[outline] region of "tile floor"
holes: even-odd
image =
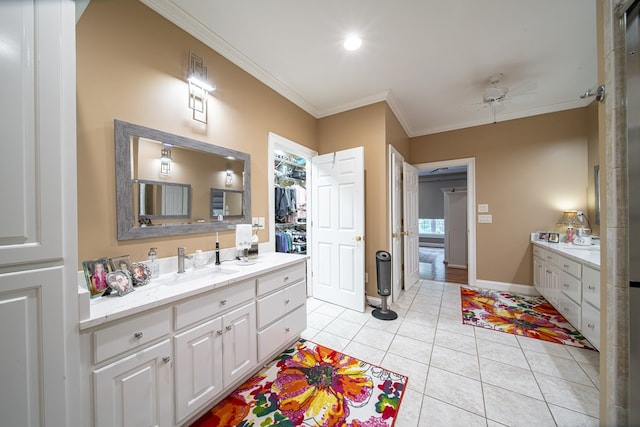
[[[403,399],[395,427],[427,426],[597,426],[599,402],[598,379],[599,354],[593,351],[521,337],[461,324],[459,285],[420,279],[417,285],[402,295],[391,307],[400,317],[393,321],[378,320],[371,315],[371,308],[361,313],[310,298],[308,302],[308,327],[301,337],[410,377]]]

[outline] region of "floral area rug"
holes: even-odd
[[[286,351],[258,373],[243,384],[194,423],[191,427],[238,426],[246,427],[283,426],[321,426],[372,427],[393,426],[396,418],[408,378],[311,342],[301,339],[294,347]]]
[[[503,292],[461,287],[461,295],[463,323],[471,325],[562,344],[596,350],[579,331],[578,331],[549,303],[541,296],[521,296]]]

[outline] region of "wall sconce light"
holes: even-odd
[[[227,185],[231,185],[232,183],[232,171],[229,169],[227,169],[226,172],[226,177],[225,184]]]
[[[172,160],[171,153],[171,149],[167,148],[163,148],[162,150],[161,148],[161,169],[160,173],[164,176],[169,175]]]
[[[207,100],[209,92],[215,91],[215,87],[208,83],[207,78],[207,70],[202,58],[194,52],[190,51],[189,56],[188,78],[189,88],[189,107],[193,112],[192,118],[195,120],[205,124],[207,123]]]

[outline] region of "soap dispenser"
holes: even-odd
[[[159,263],[156,259],[157,253],[157,249],[153,247],[149,249],[148,256],[148,265],[151,276],[152,277],[158,277],[160,268],[159,267]]]

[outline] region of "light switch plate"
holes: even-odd
[[[478,212],[481,213],[485,213],[489,212],[489,209],[488,204],[478,204]]]
[[[492,215],[490,214],[484,214],[482,215],[478,215],[478,223],[492,223]]]

